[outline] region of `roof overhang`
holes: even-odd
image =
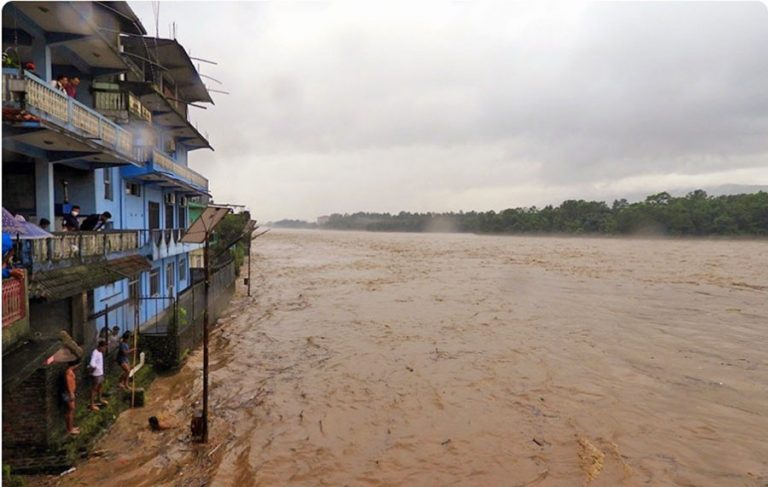
[[[122,41],[125,50],[139,55],[147,59],[154,59],[176,86],[179,98],[188,103],[201,102],[213,104],[213,100],[193,63],[183,46],[174,39],[166,39],[150,37],[137,37],[123,36]]]
[[[213,150],[206,137],[201,134],[189,121],[186,116],[177,109],[174,103],[159,91],[156,85],[148,82],[124,82],[120,84],[138,97],[141,102],[152,114],[153,123],[160,125],[191,150],[206,148]]]
[[[74,266],[48,271],[32,273],[29,283],[29,295],[30,299],[53,301],[70,297],[82,292],[86,291],[127,278],[133,277],[151,268],[151,264],[144,256],[133,255],[116,259],[91,264]]]
[[[88,68],[86,72],[92,72],[97,75],[112,72],[126,71],[129,67],[118,51],[116,42],[113,44],[105,33],[110,29],[96,24],[99,16],[104,14],[106,8],[109,15],[117,16],[120,28],[133,23],[127,11],[133,13],[127,5],[116,8],[113,4],[106,7],[98,2],[29,2],[15,1],[5,5],[3,9],[3,27],[14,28],[29,33],[22,39],[44,36],[47,44],[52,48],[52,60],[54,64],[70,64]],[[138,32],[144,28],[138,29],[134,26],[130,32]]]
[[[4,122],[2,134],[3,142],[10,149],[31,157],[44,158],[50,162],[63,164],[82,169],[89,169],[127,165],[142,166],[139,162],[131,159],[105,147],[101,146],[94,141],[77,135],[70,131],[62,129],[55,124],[41,119],[42,120],[11,123]]]

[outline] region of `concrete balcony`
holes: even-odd
[[[139,98],[131,92],[121,88],[119,84],[115,83],[93,83],[94,106],[98,111],[110,117],[126,122],[132,120],[138,120],[152,124],[152,115],[149,109],[142,104]]]
[[[162,187],[171,188],[178,192],[190,195],[204,195],[208,193],[208,179],[193,170],[176,162],[169,156],[154,148],[141,148],[137,150],[137,158],[144,163],[142,167],[127,167],[122,170],[124,176],[158,184]]]
[[[48,155],[59,152],[61,159],[46,157],[53,162],[65,162],[72,159],[87,160],[104,165],[140,164],[135,157],[133,135],[103,115],[70,97],[66,94],[28,72],[20,76],[18,70],[4,68],[3,73],[3,114],[4,128],[3,139],[15,145],[14,149],[32,156]]]
[[[25,246],[22,252],[22,263],[33,272],[52,270],[59,268],[102,261],[139,253],[147,242],[146,232],[141,230],[113,230],[93,232],[53,232],[53,238],[24,241]]]

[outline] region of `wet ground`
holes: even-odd
[[[201,390],[201,352],[194,353],[181,372],[153,383],[148,407],[123,414],[93,457],[65,478],[36,480],[43,485],[264,485],[507,485],[639,485],[766,486],[768,475],[768,241],[651,240],[507,237],[436,234],[392,234],[279,230],[268,233],[254,244],[254,296],[248,299],[240,289],[227,316],[212,335],[212,431],[209,445],[190,444],[188,430],[192,407]],[[176,422],[176,429],[152,434],[145,425],[150,414]]]

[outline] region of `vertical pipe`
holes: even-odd
[[[204,270],[205,274],[204,281],[204,300],[203,333],[204,351],[203,358],[203,410],[202,417],[203,423],[202,442],[207,444],[208,438],[208,404],[209,340],[209,333],[208,329],[209,325],[209,290],[210,286],[209,251],[209,232],[206,230],[204,252]]]
[[[134,355],[133,359],[135,368],[136,355],[137,341],[138,332],[139,328],[139,313],[140,315],[139,307],[140,281],[141,273],[136,278],[136,292],[134,298],[134,345]],[[135,377],[132,382],[132,386],[131,407],[135,407]],[[130,288],[130,282],[129,284],[129,290]]]
[[[108,346],[109,330],[109,304],[107,304],[106,312],[105,317],[105,323],[104,327],[106,331],[104,340],[107,344],[107,355],[109,350]],[[103,356],[103,375],[106,379],[107,371],[107,364],[108,360],[106,360],[106,356]],[[100,339],[100,332],[97,336],[97,341],[96,345],[98,346],[98,342]]]
[[[251,297],[251,252],[252,236],[252,232],[249,232],[248,237],[248,293],[248,297]]]

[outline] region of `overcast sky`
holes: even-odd
[[[213,94],[216,105],[204,110],[191,108],[192,118],[209,137],[216,151],[200,150],[190,155],[191,166],[209,178],[216,202],[246,203],[259,221],[293,218],[310,219],[335,212],[484,210],[555,203],[572,198],[610,199],[667,190],[728,184],[768,184],[768,9],[761,3],[610,3],[550,6],[498,3],[277,3],[161,2],[159,14],[159,36],[168,38],[170,22],[177,22],[177,38],[194,56],[216,61],[219,65],[200,64],[201,72],[224,83],[208,82],[210,87],[231,92],[229,96]],[[129,2],[151,35],[156,31],[152,3]]]

